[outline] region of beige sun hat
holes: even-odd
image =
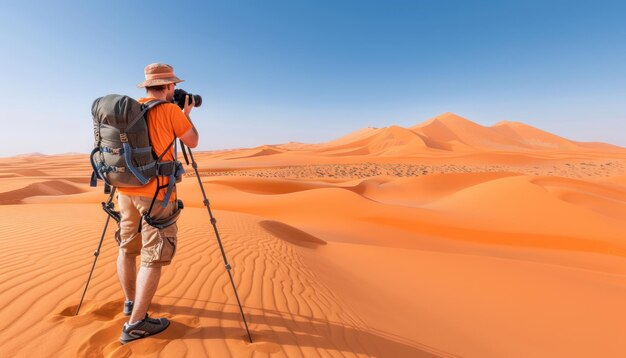
[[[140,88],[147,87],[164,85],[166,84],[184,82],[174,75],[174,71],[172,66],[165,64],[157,63],[153,63],[145,67],[144,71],[145,77],[145,81],[136,86]]]

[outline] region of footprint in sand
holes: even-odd
[[[147,355],[162,351],[167,345],[174,341],[185,337],[186,335],[195,333],[199,328],[199,318],[191,316],[169,315],[163,315],[170,320],[170,326],[164,331],[148,339],[142,339],[123,345],[119,342],[122,327],[127,318],[123,316],[112,320],[108,322],[101,328],[97,330],[84,341],[78,348],[76,352],[76,356],[87,357],[103,357],[108,356],[125,357],[133,355]]]
[[[114,301],[101,302],[99,301],[84,301],[78,315],[76,315],[77,305],[66,306],[59,311],[49,316],[48,319],[51,322],[63,322],[71,326],[76,327],[84,326],[95,320],[100,321],[109,321],[118,315],[122,315],[123,300],[116,300]]]

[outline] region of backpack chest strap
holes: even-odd
[[[105,146],[101,146],[101,151],[104,153],[110,153],[116,155],[120,155],[124,154],[124,148],[114,148]],[[132,148],[133,153],[149,153],[153,150],[151,146],[150,147],[136,148]]]

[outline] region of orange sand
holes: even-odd
[[[179,223],[179,247],[173,264],[166,268],[150,312],[171,318],[172,327],[157,336],[121,346],[117,341],[124,318],[121,312],[123,298],[115,272],[116,246],[110,226],[80,316],[74,315],[106,217],[98,204],[105,198],[100,189],[88,188],[90,169],[85,155],[15,157],[0,159],[0,357],[126,357],[132,355],[210,357],[438,357],[626,357],[626,240],[626,149],[599,143],[579,143],[518,123],[504,122],[488,128],[449,113],[412,127],[367,128],[327,143],[312,145],[298,143],[195,154],[255,342],[248,343],[230,283],[194,175],[190,172],[178,189],[186,205]]]

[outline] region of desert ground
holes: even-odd
[[[117,252],[113,221],[109,226],[80,315],[74,316],[106,219],[100,203],[106,199],[101,187],[89,188],[90,165],[87,154],[48,155],[34,154],[0,159],[0,357],[498,357],[626,357],[626,148],[600,143],[575,142],[514,121],[487,127],[448,113],[410,127],[365,128],[323,144],[293,143],[194,153],[254,341],[249,343],[194,171],[189,165],[177,194],[186,204],[179,221],[178,249],[171,265],[166,267],[149,313],[170,318],[172,325],[161,334],[121,346],[118,340],[125,317],[122,313],[123,295],[114,269]]]

